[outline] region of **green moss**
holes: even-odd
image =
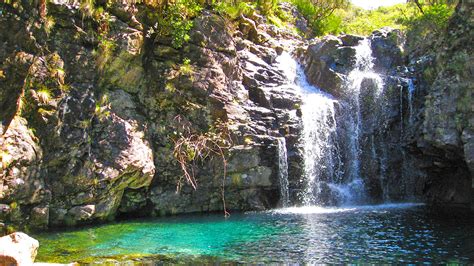
[[[231,3],[224,1],[217,3],[214,8],[217,12],[223,15],[227,16],[232,19],[237,19],[240,15],[250,16],[255,12],[257,5],[257,3],[245,2],[242,1]]]
[[[278,27],[279,28],[284,28],[285,26],[284,22],[277,16],[273,15],[269,15],[268,18],[269,22],[274,25]]]
[[[17,209],[18,207],[18,203],[16,202],[11,202],[10,204],[10,208],[13,210]]]
[[[9,234],[13,233],[18,231],[18,228],[16,226],[12,225],[7,225],[6,228],[6,233]]]
[[[191,62],[189,58],[185,58],[179,68],[179,70],[180,74],[185,75],[190,75],[194,73],[194,68],[191,64]]]
[[[423,71],[423,76],[426,81],[430,84],[432,84],[434,81],[436,77],[437,73],[433,67],[429,67],[428,65]]]
[[[232,183],[232,184],[236,186],[239,186],[243,183],[242,182],[241,174],[237,173],[235,173],[231,175]]]
[[[447,70],[450,70],[456,73],[462,73],[467,69],[466,66],[469,60],[469,55],[465,52],[467,51],[459,51],[455,53],[455,54],[448,63],[446,67]]]
[[[468,91],[467,95],[462,95],[457,101],[457,109],[462,112],[468,112],[472,110],[472,99],[471,94],[470,96]],[[459,89],[461,89],[460,87]]]
[[[100,70],[104,70],[104,69],[109,62],[109,61],[112,57],[117,45],[116,44],[113,40],[107,39],[106,34],[102,34],[98,37],[99,41],[98,50],[94,51],[94,53],[93,53],[96,57],[96,62],[99,69]]]

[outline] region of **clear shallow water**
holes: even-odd
[[[144,258],[155,260],[177,262],[293,262],[332,263],[418,263],[426,262],[437,263],[474,263],[474,218],[441,217],[432,213],[423,206],[412,204],[391,204],[387,205],[335,208],[312,207],[288,208],[265,212],[234,214],[226,220],[221,214],[207,215],[193,215],[124,222],[108,225],[84,228],[72,231],[50,232],[33,236],[41,242],[37,261],[46,262],[101,261],[105,258],[131,259]]]

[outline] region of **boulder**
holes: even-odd
[[[64,219],[68,224],[85,223],[95,220],[108,220],[113,218],[120,204],[124,189],[138,189],[149,185],[155,173],[155,166],[153,160],[153,155],[148,138],[145,132],[147,126],[143,117],[136,112],[136,105],[131,95],[122,90],[113,91],[103,95],[100,99],[96,99],[93,94],[86,90],[74,92],[61,104],[61,110],[70,110],[61,115],[62,123],[59,129],[55,149],[51,149],[46,163],[55,170],[50,172],[50,184],[53,188],[53,196],[56,200],[62,196],[68,197],[66,201],[55,200],[52,204],[54,208],[68,209],[67,215],[58,215],[55,211],[53,217]],[[82,161],[83,156],[89,158],[87,162]]]
[[[234,41],[231,34],[231,30],[223,17],[207,12],[203,12],[203,14],[194,21],[194,26],[190,33],[190,43],[206,48],[216,52],[223,52],[228,54],[235,55]]]
[[[355,35],[346,34],[339,37],[341,40],[344,46],[357,46],[360,41],[364,39],[364,37]]]
[[[372,54],[374,58],[374,70],[379,73],[390,73],[394,71],[397,68],[395,67],[404,65],[403,48],[405,41],[401,31],[397,29],[393,29],[388,27],[384,27],[384,28],[374,31],[369,38],[371,42],[372,50]]]
[[[40,178],[39,165],[42,158],[42,150],[37,142],[36,137],[28,127],[26,119],[16,116],[12,121],[9,128],[5,134],[0,136],[1,156],[1,161],[2,165],[0,173],[0,200],[10,202],[15,201],[19,203],[32,204],[41,202],[46,192],[43,180]]]
[[[25,234],[20,232],[17,232],[0,238],[0,265],[13,265],[24,266],[33,265],[37,252],[39,246],[39,242]]]
[[[341,56],[341,52],[346,50],[340,50],[343,44],[341,40],[334,36],[327,36],[321,40],[308,46],[303,58],[306,76],[309,82],[317,87],[334,95],[334,96],[338,96],[342,94],[343,76],[343,72],[348,72],[350,66],[338,66],[336,63],[339,58],[346,58]]]
[[[256,26],[256,23],[252,20],[243,16],[241,16],[239,20],[239,29],[242,33],[245,38],[257,44],[261,43],[261,39],[259,37],[259,32]]]

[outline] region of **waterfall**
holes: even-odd
[[[287,154],[286,141],[284,137],[279,137],[281,138],[277,138],[278,158],[279,177],[280,185],[281,203],[282,207],[288,207],[289,205],[289,194],[288,187],[289,189],[288,172],[288,163]]]
[[[335,106],[337,102],[329,96],[309,85],[306,81],[304,76],[300,75],[300,84],[305,91],[302,108],[303,132],[304,168],[305,179],[307,183],[305,191],[303,193],[303,204],[308,205],[320,204],[325,201],[324,197],[328,198],[329,188],[328,184],[340,181],[340,174],[339,168],[341,161],[338,150],[337,135],[337,126],[335,116]]]
[[[402,77],[402,79],[407,86],[407,101],[406,105],[408,106],[407,114],[404,115],[409,117],[408,118],[408,125],[412,125],[413,121],[413,111],[414,113],[413,106],[413,98],[415,90],[415,86],[413,80],[410,78],[403,79]],[[401,131],[400,138],[402,138],[404,134],[404,127],[403,96],[404,96],[403,92],[404,86],[400,86],[400,108],[399,106],[400,114],[400,129]]]
[[[404,129],[403,126],[403,94],[403,86],[400,86],[400,93],[399,91],[400,97],[400,104],[399,108],[400,112],[400,140],[402,140],[403,136]]]
[[[379,97],[382,91],[383,83],[382,77],[373,71],[373,66],[374,66],[370,41],[367,39],[363,39],[355,49],[356,52],[355,57],[356,60],[354,69],[350,71],[346,79],[345,90],[346,88],[345,100],[348,104],[346,121],[349,129],[350,151],[349,158],[351,165],[349,170],[350,180],[353,181],[360,178],[360,155],[361,153],[360,140],[363,128],[361,107],[360,98],[364,82],[371,81],[375,89],[375,96]]]
[[[333,205],[361,203],[366,199],[365,186],[361,173],[362,140],[364,136],[364,122],[367,112],[374,112],[366,107],[361,99],[364,94],[371,93],[372,99],[378,103],[383,91],[383,78],[372,70],[374,66],[370,41],[364,38],[355,48],[355,62],[354,67],[347,75],[345,80],[342,97],[338,101],[331,95],[309,84],[302,68],[287,52],[277,58],[278,66],[288,78],[288,83],[293,86],[302,95],[302,103],[301,107],[303,130],[302,128],[301,146],[303,150],[304,172],[302,183],[304,187],[299,194],[300,199],[304,205]],[[286,197],[287,190],[283,188],[285,184],[284,178],[280,176],[282,199]],[[373,159],[377,159],[376,149],[372,146],[371,154]],[[373,136],[369,140],[369,145],[375,146]],[[279,140],[279,147],[285,146]],[[285,164],[281,161],[280,168]],[[285,171],[280,170],[280,175]]]
[[[342,100],[343,114],[340,119],[343,121],[348,145],[348,149],[346,149],[345,161],[349,164],[346,170],[345,179],[343,184],[338,186],[339,189],[344,191],[342,203],[353,203],[363,201],[365,197],[364,181],[362,177],[360,168],[361,162],[360,158],[362,151],[361,145],[364,129],[363,109],[364,105],[361,101],[361,93],[371,93],[375,102],[380,97],[383,91],[383,78],[373,70],[374,65],[373,60],[371,46],[369,39],[363,39],[355,48],[355,63],[354,67],[347,76],[345,83],[345,93]],[[372,112],[375,110],[365,110]]]
[[[279,67],[285,74],[289,81],[302,96],[303,102],[301,107],[302,113],[303,130],[302,135],[302,143],[304,154],[304,177],[305,188],[300,195],[302,200],[305,205],[311,205],[323,203],[324,198],[330,198],[330,183],[340,182],[340,178],[342,174],[341,166],[342,164],[338,148],[337,135],[336,113],[335,108],[337,101],[327,94],[309,84],[302,68],[288,53],[283,53],[277,60]]]
[[[409,117],[409,124],[411,125],[413,122],[413,111],[414,113],[413,106],[413,98],[415,90],[416,89],[414,83],[412,79],[408,79],[408,99]]]

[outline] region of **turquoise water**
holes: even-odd
[[[99,262],[112,259],[122,261],[215,262],[230,262],[253,263],[263,262],[360,263],[474,263],[474,219],[470,217],[441,217],[422,206],[414,204],[398,204],[394,205],[368,206],[344,208],[328,208],[314,207],[290,208],[258,213],[235,213],[226,219],[220,214],[206,215],[189,215],[147,220],[138,220],[85,228],[71,231],[51,232],[33,235],[41,242],[37,261],[46,262]]]

